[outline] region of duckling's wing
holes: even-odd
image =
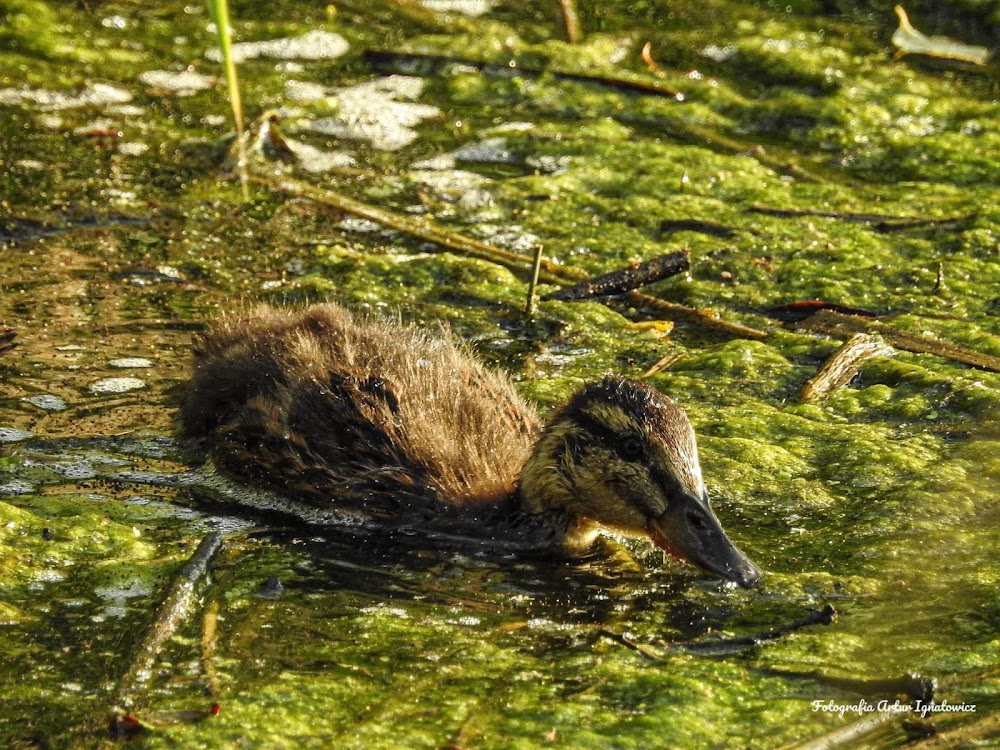
[[[276,385],[269,394],[249,398],[231,419],[216,429],[211,443],[213,459],[220,470],[311,504],[350,507],[387,521],[425,515],[434,504],[422,471],[399,454],[389,432],[372,417],[387,410],[395,397],[388,390],[333,372],[325,384],[307,380]]]
[[[196,352],[194,376],[181,414],[185,435],[206,441],[223,471],[311,502],[355,506],[377,515],[414,517],[501,498],[513,493],[519,470],[527,459],[537,426],[536,412],[519,397],[510,379],[487,368],[447,334],[436,336],[396,322],[356,319],[339,306],[327,304],[299,312],[264,307],[245,315],[225,319],[211,329]]]

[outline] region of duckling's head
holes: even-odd
[[[627,535],[644,536],[669,553],[746,587],[759,580],[760,571],[727,537],[710,506],[700,469],[694,431],[684,411],[650,386],[626,378],[610,376],[584,387],[551,418],[523,472],[520,491],[523,504],[531,512],[559,510]]]

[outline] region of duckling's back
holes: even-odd
[[[206,335],[195,352],[194,371],[181,412],[184,436],[206,441],[217,466],[226,473],[315,504],[338,503],[378,515],[433,513],[436,507],[498,501],[514,492],[518,474],[528,457],[538,427],[537,414],[515,391],[509,379],[484,366],[447,335],[433,336],[407,325],[357,318],[337,305],[328,304],[294,312],[265,307],[220,321]]]

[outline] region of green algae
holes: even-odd
[[[115,5],[127,31],[100,22],[113,13],[23,2],[0,5],[16,22],[1,40],[4,86],[76,91],[93,80],[131,90],[140,114],[112,117],[123,139],[151,146],[137,158],[85,133],[103,113],[90,108],[58,112],[59,123],[27,106],[3,104],[0,117],[9,176],[1,188],[6,213],[55,225],[55,234],[20,239],[4,249],[1,323],[17,328],[22,347],[0,359],[0,423],[35,433],[36,440],[6,446],[0,463],[0,645],[3,651],[0,736],[9,746],[93,746],[106,721],[107,697],[163,592],[204,530],[180,513],[216,497],[210,491],[114,478],[121,467],[178,477],[194,459],[168,443],[166,461],[129,442],[82,449],[76,437],[172,434],[172,389],[185,378],[191,331],[224,309],[262,299],[287,303],[335,298],[357,309],[429,325],[442,320],[488,361],[512,371],[523,392],[548,410],[581,384],[609,370],[639,377],[671,348],[686,356],[648,381],[686,407],[698,432],[706,482],[726,529],[768,572],[760,591],[723,591],[643,546],[625,543],[636,560],[555,565],[378,544],[362,536],[267,530],[230,535],[206,594],[221,608],[217,646],[220,693],[205,697],[197,616],[169,643],[140,701],[140,715],[167,719],[143,741],[148,747],[344,747],[778,747],[851,721],[812,710],[812,700],[855,700],[804,672],[877,679],[915,670],[940,678],[943,698],[997,706],[1000,663],[995,481],[1000,474],[1000,377],[927,355],[900,354],[867,362],[857,380],[818,405],[798,405],[795,394],[837,344],[799,332],[776,332],[765,341],[721,340],[681,324],[668,342],[633,328],[634,310],[597,304],[541,303],[533,322],[522,318],[527,275],[394,235],[345,229],[341,216],[258,191],[249,203],[217,173],[223,158],[219,95],[163,96],[135,84],[140,71],[178,66],[213,72],[201,55],[211,42],[200,7]],[[539,238],[548,258],[595,274],[686,247],[694,258],[690,274],[654,285],[650,293],[773,329],[759,313],[772,305],[813,298],[891,313],[893,326],[1000,355],[997,163],[1000,115],[988,81],[953,69],[926,69],[890,59],[891,17],[874,22],[863,4],[818,18],[810,2],[780,13],[738,4],[629,3],[582,6],[593,31],[582,46],[564,44],[553,15],[504,7],[480,20],[415,22],[400,4],[337,3],[336,17],[286,1],[238,7],[240,40],[294,35],[322,25],[352,41],[348,57],[291,71],[263,60],[241,69],[251,112],[282,105],[289,76],[335,88],[374,77],[359,52],[369,46],[660,82],[684,93],[685,103],[544,75],[492,75],[452,65],[429,73],[422,101],[443,109],[412,146],[392,154],[353,142],[357,173],[326,178],[351,195],[523,251]],[[600,634],[603,627],[651,648],[712,635],[757,633],[827,602],[840,610],[837,623],[729,657],[710,659],[670,651],[656,664]],[[456,164],[484,178],[485,197],[428,188],[412,164],[497,136],[512,155],[509,164],[469,159]],[[963,220],[891,232],[822,217],[778,218],[749,211],[755,204]],[[105,363],[123,355],[156,359],[144,396],[91,397],[85,385],[116,373]],[[732,239],[659,230],[664,219],[722,222],[736,232]],[[44,391],[69,401],[67,412],[44,413],[19,399]],[[968,3],[941,31],[980,33],[969,20],[989,12]],[[297,103],[289,121],[337,114],[337,102]],[[179,710],[205,711],[214,700],[220,716],[196,723],[177,722]],[[141,216],[142,227],[85,221],[117,213]],[[646,38],[662,70],[651,74],[637,57]],[[74,480],[67,470],[83,461],[96,466],[96,477]],[[271,575],[285,586],[277,600],[258,595]],[[323,148],[341,148],[331,138],[294,133]],[[155,276],[161,264],[178,269],[180,281]]]

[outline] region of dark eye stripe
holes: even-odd
[[[625,461],[632,462],[645,460],[643,456],[638,457],[625,455],[623,451],[623,441],[629,438],[634,438],[644,443],[643,439],[635,433],[620,434],[584,412],[580,412],[575,417],[576,421],[591,435],[595,436],[607,447],[615,451]]]

